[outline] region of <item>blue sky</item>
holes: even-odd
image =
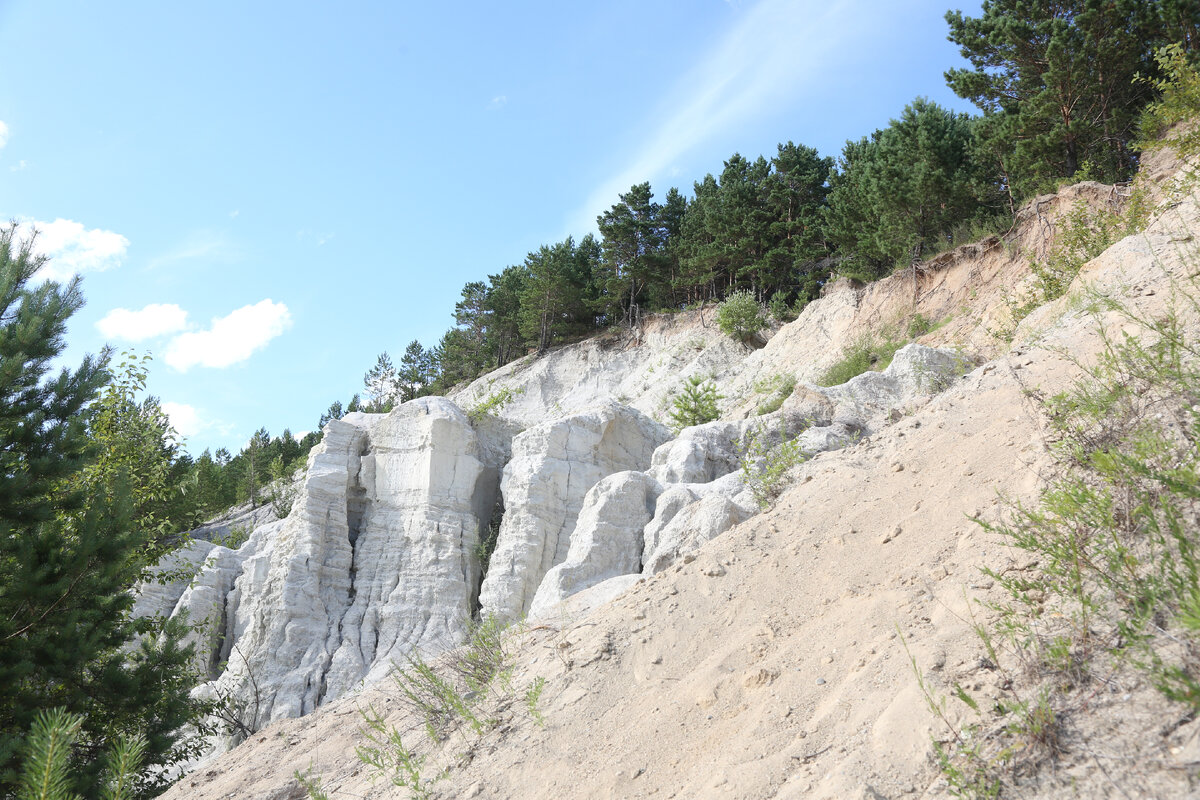
[[[835,157],[844,142],[883,126],[918,95],[966,112],[971,107],[945,89],[943,70],[962,64],[942,18],[949,7],[976,14],[979,4],[877,0],[732,0],[468,3],[80,3],[0,0],[0,216],[37,228],[54,277],[81,273],[87,303],[69,329],[71,361],[106,344],[154,354],[149,390],[161,398],[194,454],[224,445],[236,451],[255,429],[307,431],[334,399],[347,400],[382,350],[398,357],[413,338],[432,347],[447,327],[462,285],[519,262],[536,247],[595,230],[595,217],[633,184],[649,180],[660,198],[671,185],[684,191],[734,153],[772,156],[778,143],[793,140]]]

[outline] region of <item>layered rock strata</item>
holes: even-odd
[[[237,552],[205,543],[197,546],[196,576],[173,604],[174,614],[187,610],[192,620],[208,621],[199,643],[201,665],[214,679],[200,688],[201,694],[230,699],[246,729],[256,729],[273,720],[302,715],[367,680],[378,678],[415,648],[434,650],[457,644],[476,606],[481,569],[477,546],[496,503],[500,471],[508,448],[501,429],[480,435],[460,408],[443,398],[424,398],[404,404],[388,415],[353,414],[327,425],[322,443],[311,453],[303,487],[288,518],[260,527]],[[143,604],[164,605],[172,599],[166,590]]]

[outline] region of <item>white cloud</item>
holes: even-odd
[[[34,229],[38,232],[34,250],[49,259],[46,265],[37,273],[37,279],[56,280],[65,280],[76,274],[87,271],[103,271],[120,265],[124,259],[130,243],[127,238],[115,232],[99,229],[87,230],[82,223],[60,218],[50,222],[22,220],[20,234],[27,237]]]
[[[97,328],[103,336],[109,339],[122,339],[135,342],[162,335],[182,331],[187,327],[187,312],[176,304],[150,304],[138,311],[118,308],[112,310],[96,323]]]
[[[7,143],[9,136],[9,129],[6,123],[0,120],[0,148],[3,148]]]
[[[662,177],[676,160],[698,145],[776,106],[807,84],[816,84],[830,69],[845,37],[836,32],[853,32],[871,12],[852,0],[764,0],[743,14],[713,52],[702,54],[697,65],[684,75],[664,106],[667,110],[639,150],[627,159],[627,167],[595,189],[568,222],[568,230],[577,234],[594,229],[596,216],[618,201],[618,195],[637,183]],[[737,13],[739,4],[731,3]]]
[[[185,371],[196,365],[217,368],[223,368],[245,361],[256,351],[264,347],[272,339],[282,334],[292,323],[290,312],[285,304],[266,299],[256,304],[242,307],[221,318],[214,318],[208,330],[184,333],[177,336],[169,343],[165,356],[165,362],[177,370]]]
[[[10,166],[10,172],[16,172],[21,171],[27,168],[28,164],[26,160],[20,159],[16,165]]]
[[[296,432],[292,434],[292,438],[298,443],[304,441],[302,440],[312,432],[305,429],[305,431]]]
[[[489,110],[497,110],[504,107],[507,103],[508,99],[506,95],[498,95],[493,97],[488,106]]]
[[[232,218],[236,218],[240,215],[240,211],[239,209],[235,209],[230,212],[229,211],[229,216],[232,220]]]
[[[210,425],[202,419],[198,411],[192,406],[187,404],[171,402],[162,402],[161,408],[168,418],[172,426],[181,436],[186,437],[192,436],[202,431]]]

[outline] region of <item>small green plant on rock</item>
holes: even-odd
[[[467,412],[468,416],[472,423],[478,423],[488,416],[497,413],[518,396],[524,392],[524,387],[514,390],[508,387],[503,387],[484,398]]]
[[[299,492],[299,486],[294,480],[294,471],[285,465],[283,458],[279,455],[269,464],[269,472],[271,480],[267,490],[268,499],[276,516],[281,519],[286,518],[290,513]]]
[[[526,704],[530,715],[540,727],[545,727],[545,719],[538,706],[539,701],[546,684],[546,678],[539,676],[526,692],[525,697]]]
[[[237,550],[247,541],[250,535],[250,531],[246,525],[241,524],[231,525],[227,532],[215,534],[210,538],[213,544],[225,547],[231,550]]]
[[[820,386],[834,386],[842,384],[859,375],[869,371],[880,371],[887,368],[896,353],[905,343],[886,336],[882,338],[866,335],[849,344],[844,350],[841,359],[829,367],[816,381]]]
[[[669,415],[671,426],[676,434],[685,428],[703,424],[716,420],[720,415],[718,403],[722,398],[713,382],[704,376],[693,376],[688,380],[680,394],[675,398],[673,409]]]
[[[769,445],[765,432],[758,428],[748,435],[742,461],[742,474],[745,484],[750,490],[760,509],[766,510],[782,491],[787,474],[791,468],[805,461],[808,457],[796,439],[786,439],[773,447]]]
[[[796,384],[795,374],[790,373],[780,373],[758,381],[754,384],[753,388],[756,393],[768,395],[759,404],[756,412],[760,415],[772,413],[780,408],[785,400],[794,392]]]
[[[717,308],[716,319],[718,326],[722,332],[741,342],[751,342],[767,325],[767,321],[759,304],[752,293],[748,291],[739,291],[728,296]]]
[[[408,789],[412,797],[418,800],[427,800],[432,797],[432,781],[421,776],[425,758],[417,754],[406,746],[399,731],[393,726],[388,726],[382,716],[372,706],[361,712],[366,725],[365,734],[369,744],[355,748],[358,758],[365,764],[375,769],[375,777],[385,777],[395,786]],[[319,798],[309,789],[310,798]]]

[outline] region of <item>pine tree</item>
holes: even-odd
[[[539,354],[545,351],[555,339],[563,334],[569,326],[572,310],[577,308],[582,298],[583,288],[580,284],[581,277],[576,269],[576,249],[573,238],[569,237],[564,241],[552,246],[543,246],[527,256],[525,263],[527,274],[522,291],[519,317],[520,331],[525,340],[536,347]]]
[[[424,349],[419,341],[413,340],[407,346],[401,361],[397,377],[402,402],[406,402],[428,391],[428,387],[432,379],[432,355]]]
[[[847,142],[839,172],[832,177],[826,213],[826,233],[842,253],[859,263],[851,268],[858,277],[873,278],[897,262],[905,264],[921,257],[926,248],[947,240],[954,226],[977,215],[983,206],[979,195],[992,190],[981,177],[981,167],[975,157],[973,122],[965,115],[957,114],[924,99],[917,99],[887,128],[857,142]]]
[[[766,202],[771,220],[769,234],[770,248],[766,255],[765,288],[773,293],[782,293],[780,299],[799,297],[806,301],[816,296],[816,284],[827,277],[825,273],[817,274],[816,263],[827,255],[822,217],[828,191],[827,183],[833,167],[832,158],[821,158],[815,149],[790,142],[778,145],[778,153],[772,161],[772,172],[767,183]]]
[[[634,186],[619,197],[620,202],[596,218],[603,252],[598,282],[602,290],[597,310],[613,322],[620,320],[627,325],[636,324],[639,314],[639,304],[645,300],[645,293],[650,284],[661,277],[665,258],[664,246],[665,236],[661,225],[659,204],[653,202],[650,184],[646,182]]]
[[[366,407],[370,410],[376,412],[386,412],[400,399],[401,389],[401,383],[396,369],[390,359],[389,354],[385,351],[378,356],[375,364],[364,376],[364,385],[367,397]]]
[[[1197,23],[1196,5],[1130,0],[987,0],[978,19],[965,16],[959,10],[946,13],[950,37],[973,68],[948,70],[946,80],[956,94],[975,103],[986,115],[980,134],[1016,202],[1044,188],[1060,177],[1073,177],[1086,164],[1092,176],[1112,181],[1127,178],[1137,163],[1130,145],[1139,108],[1150,99],[1147,86],[1133,81],[1135,74],[1151,71],[1151,54],[1169,29],[1183,34]]]
[[[0,230],[0,797],[13,794],[26,752],[24,744],[40,711],[58,707],[81,718],[73,760],[73,789],[87,797],[97,796],[105,742],[121,734],[143,733],[147,739],[146,764],[154,768],[182,758],[177,730],[201,711],[188,697],[190,649],[180,649],[180,626],[130,618],[131,586],[143,573],[150,534],[136,515],[137,463],[97,473],[95,455],[103,446],[90,436],[91,408],[109,377],[103,360],[85,358],[79,368],[50,374],[50,363],[63,351],[66,320],[83,304],[77,282],[29,284],[45,260],[33,254],[32,240],[17,241],[15,225]],[[138,633],[145,636],[133,653],[126,649]]]

